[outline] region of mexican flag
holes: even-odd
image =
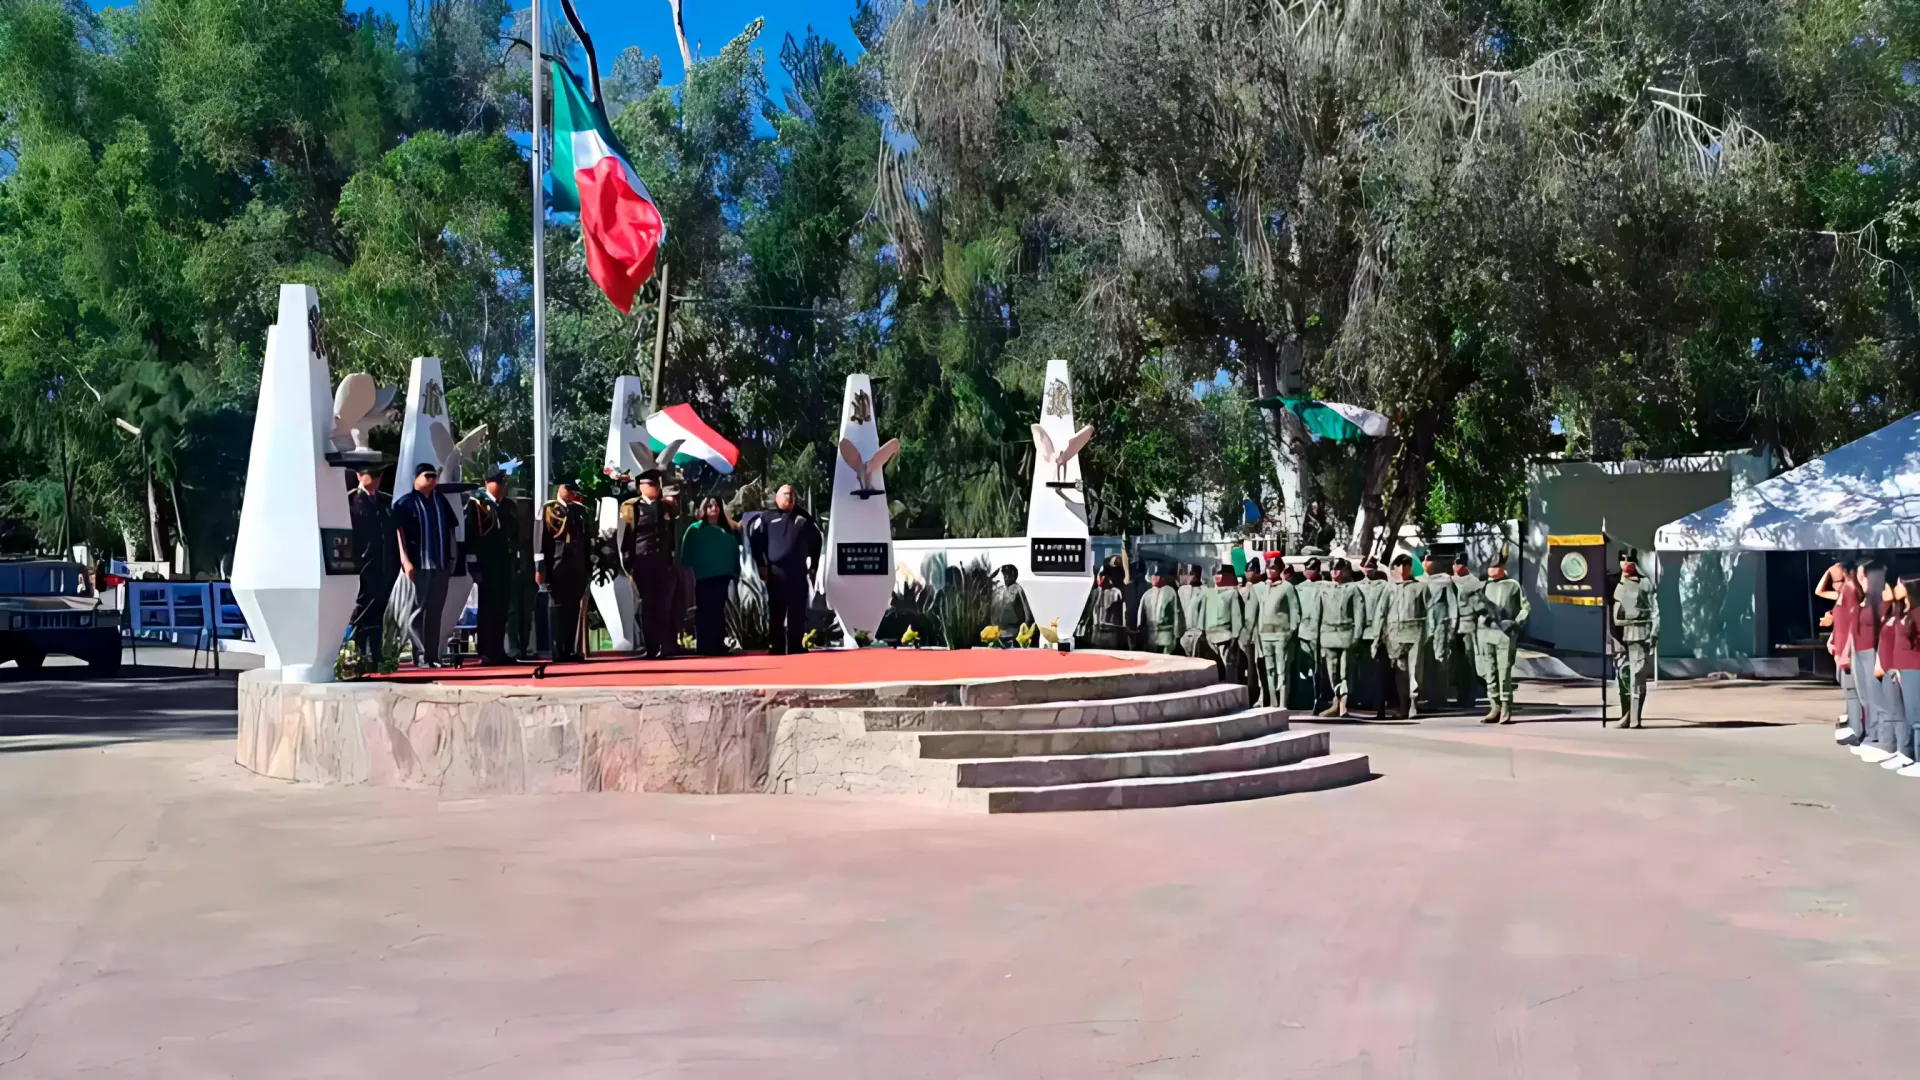
[[[738,450],[732,443],[714,431],[697,416],[690,405],[681,403],[649,415],[643,424],[652,451],[658,452],[677,440],[681,444],[674,461],[700,460],[720,473],[731,474],[738,460]]]
[[[564,66],[554,62],[553,151],[549,177],[553,210],[578,212],[589,275],[622,314],[630,313],[635,293],[652,274],[665,229],[659,210],[613,135],[601,105],[591,100]]]
[[[1387,434],[1389,426],[1387,418],[1379,413],[1351,404],[1275,396],[1254,402],[1263,407],[1288,410],[1298,416],[1312,436],[1337,442],[1345,442],[1364,436],[1379,438]]]

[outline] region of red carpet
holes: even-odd
[[[824,650],[797,656],[775,656],[759,653],[714,658],[692,657],[662,661],[609,657],[580,663],[547,665],[541,685],[562,686],[837,686],[895,682],[914,683],[1116,671],[1143,666],[1146,660],[1081,652],[1066,653],[1036,649],[1006,650],[984,649],[956,650],[867,649],[863,650]],[[533,664],[501,667],[470,667],[419,673],[404,666],[398,673],[377,678],[456,685],[534,685]]]

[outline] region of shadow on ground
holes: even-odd
[[[237,721],[236,673],[185,672],[169,667],[126,666],[118,677],[90,677],[74,669],[48,668],[32,675],[12,668],[0,669],[0,753],[58,749],[121,742],[189,738],[214,738],[234,735]]]

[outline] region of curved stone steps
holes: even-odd
[[[1277,708],[1255,708],[1227,714],[1165,723],[1025,731],[991,731],[927,732],[918,734],[918,754],[923,759],[1034,758],[1080,755],[1119,754],[1213,746],[1252,739],[1288,729],[1288,711]]]
[[[1216,774],[1272,768],[1328,754],[1330,738],[1327,731],[1280,731],[1244,740],[1216,745],[1174,749],[1052,757],[994,759],[959,763],[956,782],[963,788],[1032,788],[1103,783],[1119,780]]]
[[[1100,783],[994,790],[987,793],[987,810],[991,813],[1036,812],[1164,807],[1268,797],[1338,787],[1366,780],[1372,774],[1366,754],[1341,754],[1314,757],[1295,763],[1269,768],[1189,776],[1124,779]]]
[[[1020,731],[1071,729],[1161,723],[1209,717],[1240,711],[1248,706],[1248,693],[1243,685],[1215,683],[1171,692],[1132,697],[1067,701],[1022,705],[990,706],[885,707],[863,709],[863,715],[868,731]]]

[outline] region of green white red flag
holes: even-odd
[[[553,152],[549,178],[551,193],[549,205],[557,211],[577,211],[589,275],[619,311],[631,314],[634,295],[652,274],[666,228],[657,207],[614,135],[600,104],[591,99],[564,66],[554,62]]]

